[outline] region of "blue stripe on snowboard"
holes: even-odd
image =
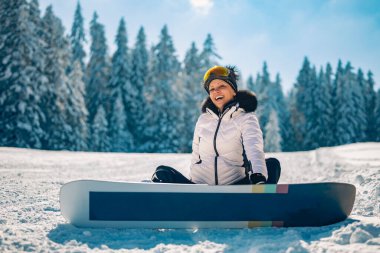
[[[90,220],[97,221],[283,221],[285,226],[319,226],[331,224],[344,220],[351,212],[355,196],[355,187],[349,184],[327,183],[290,185],[288,194],[274,193],[223,193],[147,192],[90,192],[89,215]]]
[[[268,194],[263,194],[255,195],[247,193],[242,194],[226,193],[162,193],[140,192],[90,192],[90,220],[123,221],[248,221],[252,220],[263,221],[267,221],[269,217],[274,218],[270,220],[279,220],[281,214],[277,207],[286,205],[286,199],[283,194],[272,194],[271,198],[268,198]]]

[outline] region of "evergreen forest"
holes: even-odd
[[[50,5],[42,14],[37,0],[0,1],[0,146],[58,150],[116,152],[143,152],[156,153],[191,152],[192,138],[195,124],[201,112],[201,104],[207,95],[202,86],[202,78],[207,69],[220,63],[221,59],[211,34],[207,35],[201,48],[193,42],[189,42],[189,48],[182,60],[178,59],[173,39],[167,26],[163,26],[157,42],[148,48],[144,27],[140,27],[133,46],[129,44],[126,21],[121,17],[114,42],[117,49],[111,54],[106,39],[104,27],[95,11],[89,24],[89,34],[85,33],[85,25],[80,3],[78,2],[71,29],[66,33],[65,28]],[[247,80],[240,80],[239,89],[248,89],[256,93],[258,100],[257,112],[264,137],[265,151],[270,152],[309,150],[317,148],[359,142],[380,141],[380,91],[375,89],[373,73],[355,67],[349,62],[338,61],[334,67],[329,62],[324,66],[315,66],[305,55],[293,87],[284,95],[280,73],[271,76],[268,65],[265,61],[258,74],[248,76]]]

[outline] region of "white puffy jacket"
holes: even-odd
[[[265,162],[265,157],[263,149],[263,139],[258,120],[254,112],[257,105],[257,100],[253,93],[246,91],[239,91],[230,106],[227,106],[222,114],[218,116],[218,110],[212,102],[210,98],[205,102],[202,109],[202,113],[197,122],[194,133],[193,144],[192,161],[190,171],[190,179],[195,183],[214,185],[221,185],[232,184],[246,177],[246,170],[244,166],[250,163],[251,167],[253,173],[262,173],[267,179],[267,170]],[[244,162],[244,152],[246,157],[246,162]]]

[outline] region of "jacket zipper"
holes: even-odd
[[[216,147],[216,142],[217,134],[219,130],[220,125],[223,117],[229,109],[222,113],[224,114],[219,115],[219,119],[218,123],[214,136],[214,143],[213,141],[214,146],[214,150],[216,155],[215,158],[214,162],[215,176],[215,185],[218,185],[218,173],[217,164],[217,160],[219,156],[219,154]]]

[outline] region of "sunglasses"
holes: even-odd
[[[230,73],[230,70],[228,68],[220,66],[215,66],[211,68],[205,73],[203,79],[205,83],[209,78],[211,76],[225,77],[227,78]]]

